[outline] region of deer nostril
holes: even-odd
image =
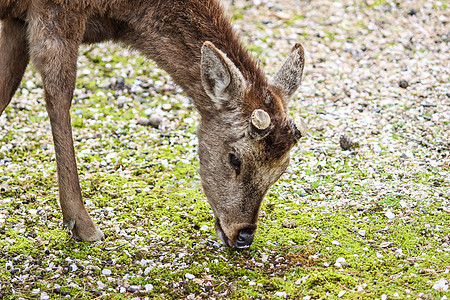
[[[244,248],[249,247],[252,243],[254,239],[254,233],[250,231],[246,230],[242,230],[238,232],[238,233],[236,245],[239,248]]]

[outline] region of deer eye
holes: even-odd
[[[240,171],[241,163],[240,159],[236,156],[234,154],[230,154],[229,156],[229,160],[232,167],[233,167],[237,174],[238,175]]]

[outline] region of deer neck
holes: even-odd
[[[241,43],[238,36],[233,29],[219,2],[215,0],[193,1],[170,1],[170,9],[163,7],[152,7],[145,17],[147,22],[144,27],[141,20],[131,26],[137,31],[147,37],[138,41],[125,41],[154,61],[163,69],[168,72],[176,83],[181,86],[188,96],[193,99],[194,104],[202,115],[210,110],[202,108],[212,105],[203,88],[201,78],[201,47],[205,41],[211,42],[219,49],[224,52],[240,71],[249,85],[263,88],[268,85],[262,70]]]

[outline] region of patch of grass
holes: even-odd
[[[58,199],[56,168],[50,128],[43,101],[29,101],[31,108],[25,107],[26,93],[19,93],[2,117],[0,132],[0,293],[4,299],[41,298],[45,293],[51,298],[93,299],[97,298],[118,299],[142,298],[169,299],[190,298],[270,299],[280,297],[299,299],[308,296],[314,299],[380,299],[383,294],[389,299],[423,298],[440,299],[449,293],[434,290],[431,286],[441,278],[448,278],[449,237],[447,149],[442,144],[443,128],[449,123],[442,120],[435,133],[428,133],[429,123],[414,120],[414,138],[423,142],[412,144],[403,137],[410,129],[410,120],[395,119],[395,112],[406,114],[411,107],[384,102],[378,105],[379,87],[370,89],[371,73],[383,73],[375,67],[363,77],[367,88],[356,85],[353,91],[365,90],[369,98],[363,100],[386,111],[368,128],[356,128],[355,133],[361,144],[348,151],[342,151],[334,140],[338,131],[364,118],[365,110],[354,119],[320,123],[322,116],[333,116],[346,105],[321,98],[314,92],[331,88],[330,70],[339,66],[339,77],[348,71],[340,65],[352,58],[339,50],[339,42],[363,42],[364,35],[348,36],[337,32],[335,27],[317,22],[318,28],[294,27],[309,21],[303,15],[297,15],[274,28],[274,36],[266,35],[267,24],[258,21],[253,28],[261,33],[243,33],[270,47],[277,48],[283,43],[273,37],[283,30],[282,36],[294,32],[309,38],[311,59],[322,56],[323,61],[310,68],[320,75],[317,80],[306,80],[305,99],[294,99],[291,107],[312,120],[311,139],[300,141],[306,147],[293,150],[292,161],[287,173],[270,189],[261,207],[256,239],[249,250],[228,249],[221,245],[215,235],[212,211],[201,189],[196,151],[196,120],[194,108],[186,106],[186,98],[154,64],[126,50],[108,45],[82,49],[76,94],[71,116],[82,194],[95,223],[108,235],[104,241],[90,244],[76,241],[63,228]],[[137,125],[136,118],[147,116],[147,110],[164,118],[159,129]],[[247,47],[265,63],[274,59],[258,44]],[[233,21],[245,21],[246,10],[255,9],[247,2],[245,7],[234,10]],[[379,62],[368,53],[377,48],[372,36],[363,60]],[[372,1],[371,7],[361,6],[367,15],[387,1]],[[355,28],[367,28],[367,21],[349,18]],[[28,98],[42,97],[42,86],[37,85]],[[419,104],[423,99],[415,90],[401,98],[411,97]],[[410,149],[414,157],[401,157],[397,149]],[[22,86],[29,80],[35,80],[35,72],[28,70]],[[365,74],[357,64],[348,69],[357,74]],[[371,147],[375,141],[384,150],[376,154]],[[324,67],[331,58],[337,58],[336,64]],[[385,95],[401,94],[395,87]],[[171,110],[162,109],[162,103],[171,103]],[[393,125],[389,131],[383,131],[384,124]],[[332,109],[318,108],[315,101]],[[375,135],[366,133],[373,129],[381,131]],[[425,116],[432,117],[433,112],[425,112]],[[333,41],[333,49],[329,48],[328,41]],[[387,45],[394,43],[386,36]],[[347,264],[336,264],[338,259]]]

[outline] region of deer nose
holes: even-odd
[[[254,232],[252,231],[247,230],[243,229],[245,230],[240,230],[237,237],[236,244],[237,248],[245,248],[249,247],[252,243],[254,239]]]

